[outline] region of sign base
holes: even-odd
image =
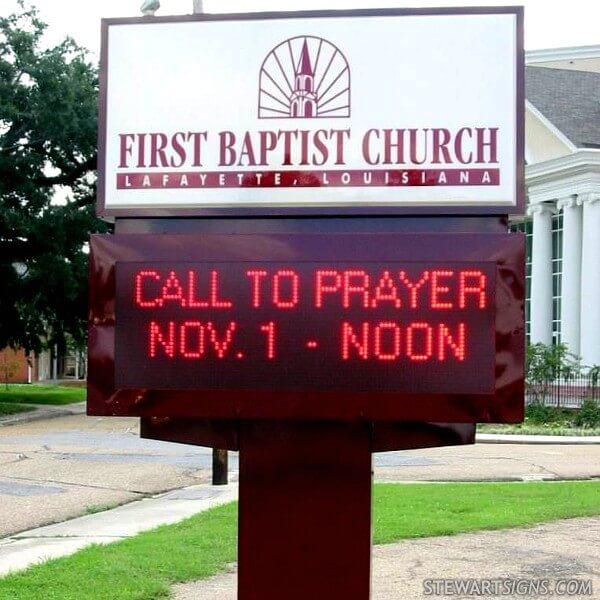
[[[367,423],[303,423],[256,421],[240,424],[239,554],[238,600],[305,600],[309,598],[343,598],[347,600],[368,600],[370,591],[371,537],[371,426]]]

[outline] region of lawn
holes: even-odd
[[[237,505],[232,503],[200,514],[174,525],[165,526],[124,541],[106,546],[93,546],[68,557],[54,560],[0,580],[0,597],[4,600],[38,600],[42,589],[44,600],[149,600],[168,597],[170,585],[211,576],[236,559]],[[526,483],[379,484],[374,487],[374,543],[387,543],[408,538],[455,534],[468,531],[531,525],[563,518],[600,514],[600,482],[530,482]]]
[[[86,390],[82,388],[69,386],[25,384],[9,384],[7,391],[3,385],[0,388],[0,403],[33,404],[62,405],[84,401],[86,398]]]
[[[10,415],[29,411],[33,409],[33,407],[9,402],[8,403],[0,402],[0,415]]]
[[[387,543],[406,538],[452,535],[457,533],[478,530],[488,530],[529,525],[564,518],[600,514],[600,482],[589,482],[564,482],[421,484],[400,485],[396,484],[379,484],[375,486],[373,517],[374,518],[374,543]]]

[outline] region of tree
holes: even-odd
[[[526,360],[525,383],[528,394],[533,398],[535,403],[541,403],[547,395],[550,385],[558,378],[569,380],[574,378],[581,370],[580,358],[569,352],[565,344],[546,345],[541,343],[537,343],[526,347]]]
[[[93,204],[95,191],[97,70],[87,59],[85,51],[68,38],[55,47],[44,48],[42,44],[45,25],[34,8],[19,0],[20,12],[0,18],[0,282],[0,348],[8,346],[37,351],[57,343],[63,349],[68,336],[79,346],[85,339],[87,271],[86,243],[90,232],[105,230],[105,225],[95,217]],[[57,196],[65,199],[57,203]]]

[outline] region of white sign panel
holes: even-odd
[[[243,213],[246,208],[266,214],[289,211],[391,213],[434,211],[516,213],[520,208],[522,146],[521,15],[520,8],[368,12],[294,14],[112,20],[104,21],[99,160],[99,213],[135,215]]]

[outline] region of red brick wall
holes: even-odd
[[[28,383],[28,366],[25,354],[23,350],[14,350],[7,348],[0,351],[0,383],[5,382],[5,365],[8,364],[9,366],[16,365],[16,369],[14,375],[8,379],[9,382],[16,383]]]

